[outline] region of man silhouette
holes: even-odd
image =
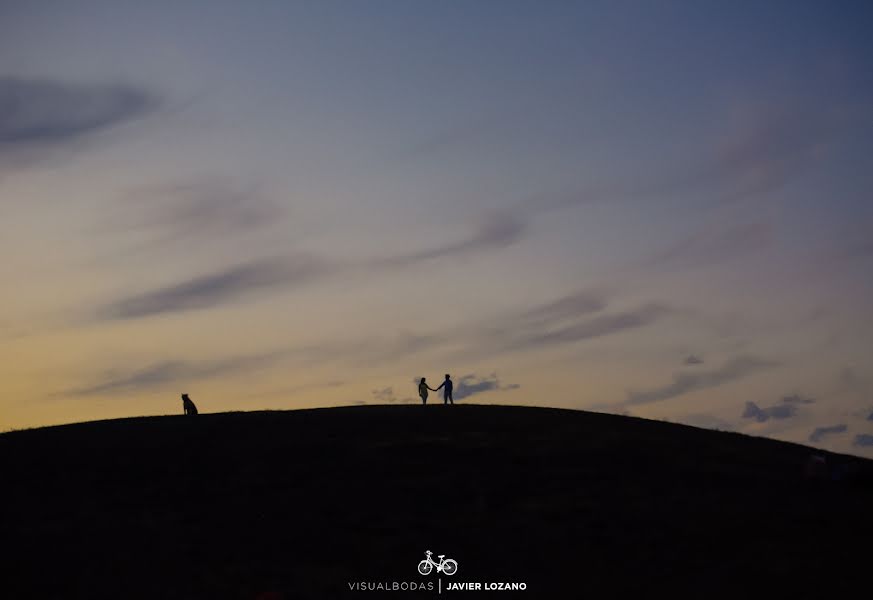
[[[452,395],[453,387],[453,383],[450,378],[450,374],[446,374],[444,382],[434,391],[438,391],[440,388],[444,388],[444,404],[453,404],[453,399]]]

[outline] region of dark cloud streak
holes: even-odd
[[[790,404],[778,404],[773,406],[762,408],[753,402],[747,402],[741,418],[748,419],[753,419],[759,422],[765,422],[772,419],[781,420],[790,418],[796,415],[798,411],[797,406]]]
[[[171,360],[154,363],[138,369],[112,370],[105,373],[100,380],[85,386],[66,391],[64,395],[72,396],[107,395],[159,388],[171,384],[186,384],[210,378],[249,371],[267,367],[286,355],[285,351],[241,356],[209,361],[199,361]]]
[[[132,319],[162,314],[214,307],[269,288],[285,288],[297,285],[304,285],[333,272],[334,267],[328,263],[306,256],[258,261],[229,268],[181,283],[168,286],[157,290],[120,299],[104,307],[99,313],[101,317],[112,320],[123,319]]]
[[[761,251],[772,243],[773,235],[772,226],[766,223],[745,223],[725,226],[720,224],[703,228],[671,245],[653,256],[646,264],[650,267],[656,266],[683,267],[699,267],[723,262],[738,257]]]
[[[574,325],[560,327],[544,333],[529,333],[515,340],[511,345],[517,349],[523,348],[527,349],[541,346],[571,343],[604,336],[649,325],[662,316],[670,312],[668,308],[655,304],[650,304],[635,310],[600,316]]]
[[[745,377],[758,372],[778,366],[776,362],[751,356],[739,356],[732,359],[720,368],[714,370],[690,373],[684,372],[675,375],[672,383],[659,388],[645,391],[629,393],[625,405],[636,405],[654,403],[674,398],[693,391],[717,387]]]
[[[397,399],[394,393],[394,388],[390,386],[382,389],[372,390],[373,400],[377,403],[383,404],[388,403],[396,403]]]
[[[239,184],[228,178],[220,176],[165,185],[146,186],[132,191],[117,205],[123,212],[107,218],[107,226],[114,230],[122,230],[126,233],[141,231],[155,235],[154,243],[163,245],[171,242],[207,238],[221,239],[225,236],[262,228],[282,217],[284,212],[279,206],[263,197],[256,188]]]
[[[792,394],[782,398],[782,403],[793,404],[810,404],[815,403],[815,399],[804,397],[798,394]]]
[[[492,391],[507,391],[521,388],[520,384],[502,384],[495,372],[492,374],[486,377],[479,377],[474,374],[464,375],[458,379],[453,392],[453,399],[458,400],[468,398],[474,395]]]
[[[845,433],[848,428],[846,424],[838,424],[840,425],[818,427],[810,434],[809,441],[816,443],[821,441],[824,437],[837,434]]]
[[[152,93],[138,87],[119,84],[97,84],[67,83],[56,81],[2,77],[0,81],[0,154],[22,145],[50,145],[73,140],[147,114],[158,106],[158,100]]]
[[[765,422],[771,419],[786,419],[796,415],[800,406],[815,403],[814,399],[802,397],[798,394],[793,394],[782,397],[781,404],[768,407],[760,408],[755,402],[747,402],[741,418],[754,419],[759,422]],[[832,432],[826,431],[821,433],[822,436]]]
[[[493,214],[480,224],[473,234],[467,238],[430,249],[375,260],[366,266],[371,269],[409,267],[443,258],[455,258],[472,256],[481,252],[504,248],[515,243],[521,239],[525,232],[527,224],[516,216],[508,212]]]
[[[466,257],[510,245],[520,239],[525,229],[523,224],[507,215],[499,215],[485,222],[470,238],[429,250],[372,261],[354,262],[331,262],[311,256],[301,256],[257,261],[225,269],[155,290],[116,300],[98,312],[103,319],[134,319],[160,314],[210,308],[265,290],[305,285],[341,273],[390,271],[399,268],[409,268],[425,262],[446,258]],[[172,217],[181,215],[181,222],[173,225],[179,232],[195,226],[206,214],[226,228],[260,221],[269,215],[253,208],[253,213],[235,205],[235,197],[227,198],[223,204],[213,205],[205,198],[195,198],[193,205],[184,206],[156,216],[160,223],[167,224]]]
[[[601,311],[606,308],[606,303],[602,295],[592,291],[584,290],[541,305],[527,311],[520,315],[518,319],[538,324],[570,318],[577,318],[581,316]]]

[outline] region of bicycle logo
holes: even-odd
[[[426,552],[426,559],[422,560],[418,565],[418,572],[422,575],[429,575],[435,566],[438,571],[450,576],[456,573],[458,567],[456,561],[452,559],[444,559],[444,555],[438,555],[439,563],[433,561],[431,557],[432,552],[428,550]]]

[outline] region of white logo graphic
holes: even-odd
[[[452,559],[444,559],[444,555],[438,555],[439,563],[434,562],[431,557],[432,552],[428,550],[426,552],[426,559],[422,560],[418,565],[418,570],[421,575],[429,575],[435,566],[438,572],[442,572],[450,576],[457,572],[458,565],[456,561]]]

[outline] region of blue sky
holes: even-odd
[[[869,355],[873,210],[873,51],[866,39],[873,11],[863,2],[585,2],[10,2],[0,6],[0,266],[5,292],[0,298],[3,428],[130,415],[175,413],[184,390],[207,411],[413,401],[416,377],[451,373],[471,392],[466,401],[541,405],[610,411],[766,435],[870,456],[873,362]]]

